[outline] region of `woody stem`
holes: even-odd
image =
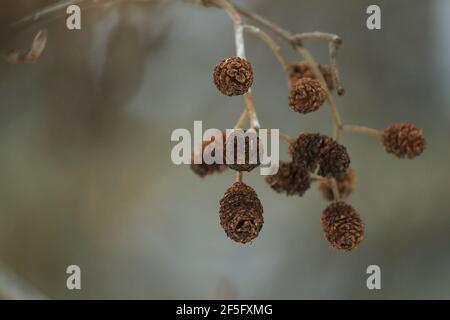
[[[285,56],[282,52],[280,47],[279,46],[274,40],[273,38],[259,28],[255,26],[251,25],[244,25],[244,30],[254,34],[259,37],[262,41],[264,41],[273,52],[285,71],[288,71],[289,65]]]
[[[234,127],[234,129],[243,128],[244,125],[247,117],[247,111],[244,107],[244,109]]]
[[[328,178],[328,180],[332,190],[334,199],[335,201],[339,201],[340,199],[340,193],[337,184],[336,179],[332,178]]]
[[[358,125],[343,125],[342,128],[343,131],[349,132],[353,132],[360,133],[377,137],[379,137],[382,135],[382,131],[376,129]]]
[[[233,22],[234,28],[234,33],[236,48],[236,55],[244,59],[246,58],[245,46],[244,37],[244,26],[242,22],[242,17],[231,3],[227,0],[210,0],[211,3],[225,10]],[[251,128],[259,129],[260,127],[259,121],[257,115],[252,93],[251,88],[244,95],[244,99],[248,117]]]

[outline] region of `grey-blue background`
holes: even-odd
[[[170,162],[171,132],[176,128],[193,128],[193,120],[203,120],[205,128],[231,128],[242,110],[242,97],[222,97],[210,82],[213,64],[234,52],[233,28],[224,12],[187,5],[126,4],[83,12],[82,31],[66,31],[64,19],[49,23],[49,44],[41,60],[33,65],[0,65],[0,296],[7,298],[23,297],[74,298],[236,298],[259,299],[338,298],[450,298],[450,143],[450,76],[450,0],[416,1],[253,0],[239,2],[294,32],[324,30],[338,34],[345,40],[337,58],[347,94],[336,99],[345,122],[366,125],[381,129],[393,122],[409,121],[424,129],[428,144],[425,154],[414,160],[401,160],[385,153],[379,142],[371,137],[349,134],[343,135],[357,176],[357,189],[348,201],[360,212],[366,224],[366,238],[359,250],[349,253],[335,251],[325,242],[319,220],[326,203],[314,187],[302,198],[274,194],[256,171],[244,179],[255,188],[264,206],[265,224],[259,237],[252,245],[239,245],[227,239],[218,222],[218,200],[235,178],[231,171],[201,180],[185,166],[175,166]],[[262,126],[294,135],[302,130],[331,134],[330,116],[326,107],[311,115],[294,114],[287,105],[286,77],[269,50],[251,35],[247,35],[247,54],[255,69],[254,95]],[[8,39],[7,24],[53,0],[4,1],[0,12],[1,48],[27,47],[37,28]],[[82,291],[73,293],[65,288],[67,265],[76,264],[82,268]],[[382,7],[382,31],[368,31],[365,26],[367,5],[378,4]],[[367,265],[376,264],[382,268],[382,291],[368,291],[365,285]],[[307,44],[323,63],[327,60],[327,48],[322,44]],[[298,59],[288,46],[282,45],[290,59]],[[287,160],[286,147],[283,143],[280,156]]]

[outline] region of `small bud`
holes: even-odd
[[[326,98],[326,94],[319,81],[311,78],[302,78],[297,80],[291,90],[289,96],[289,105],[294,111],[305,114],[318,110],[323,104]]]
[[[228,188],[220,201],[220,223],[228,237],[236,242],[245,243],[252,241],[259,235],[264,222],[263,215],[263,208],[257,195],[254,189],[241,182],[237,182]]]
[[[350,251],[358,247],[364,238],[364,224],[360,217],[360,216],[352,206],[342,201],[338,201],[330,204],[324,211],[321,219],[322,225],[326,238],[333,247],[342,250]]]
[[[425,141],[422,130],[409,123],[399,123],[393,124],[384,129],[382,136],[382,142],[384,146],[386,151],[395,155],[400,158],[404,158],[406,157],[410,159],[420,155],[424,151],[426,142]]]
[[[229,96],[242,95],[248,91],[253,82],[253,73],[251,64],[247,61],[239,57],[224,58],[220,63],[215,66],[213,76],[214,83],[218,90],[225,95]]]

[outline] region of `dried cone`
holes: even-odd
[[[333,140],[329,137],[322,135],[318,134],[306,133],[301,133],[298,137],[294,142],[290,144],[289,148],[289,152],[291,155],[293,160],[293,164],[296,168],[314,172],[316,169],[322,153],[322,150],[328,146]]]
[[[224,58],[220,63],[215,66],[213,76],[214,83],[219,91],[225,95],[229,96],[242,95],[248,91],[253,82],[253,73],[251,64],[247,61],[239,57]]]
[[[263,208],[254,189],[241,182],[237,182],[228,188],[220,201],[220,223],[228,237],[236,242],[245,243],[252,241],[257,237],[263,225]]]
[[[334,177],[339,174],[345,172],[351,162],[345,147],[339,144],[329,137],[319,134],[301,133],[298,137],[289,147],[289,152],[291,155],[293,160],[293,164],[297,169],[301,169],[313,172],[319,167],[318,175],[326,176],[330,176]]]
[[[327,176],[335,177],[340,174],[345,172],[348,168],[350,164],[350,159],[345,146],[339,144],[333,140],[333,141],[326,146],[322,151],[321,156],[319,163],[319,169],[318,174],[322,176]]]
[[[260,149],[262,145],[256,132],[257,131],[244,131],[241,129],[237,129],[239,130],[234,130],[232,134],[227,137],[227,142],[224,149],[224,157],[225,161],[230,169],[238,171],[244,171],[249,172],[260,165]],[[239,145],[238,141],[246,141],[242,145],[244,150],[239,150]],[[233,158],[229,149],[232,145],[234,149],[233,154]]]
[[[266,176],[265,180],[270,186],[274,190],[279,193],[286,192],[287,195],[297,195],[302,196],[310,187],[310,177],[309,173],[305,170],[297,169],[293,166],[291,162],[280,161],[279,165],[279,169],[277,173],[273,175]]]
[[[208,146],[212,148],[214,141],[214,137],[210,140],[202,142],[201,148],[197,147],[192,154],[191,159],[191,163],[190,167],[193,172],[199,176],[203,178],[208,175],[215,173],[219,173],[227,169],[227,166],[224,164],[220,164],[216,163],[210,164],[205,163],[203,157],[203,153]],[[223,136],[222,144],[218,143],[214,145],[215,149],[210,155],[214,156],[215,152],[222,152],[225,141],[225,136]],[[194,164],[194,159],[197,153],[201,153],[202,163],[198,164]]]
[[[364,238],[364,224],[359,215],[352,206],[342,201],[332,203],[324,210],[321,221],[326,238],[333,247],[338,249],[350,251],[358,247]]]
[[[294,63],[290,64],[289,69],[289,76],[288,80],[289,86],[291,89],[297,81],[301,78],[309,78],[316,79],[312,71],[307,62],[302,62],[298,63]],[[326,65],[318,64],[319,71],[321,72],[327,85],[328,90],[332,91],[335,87],[332,74],[330,65],[324,64]]]
[[[396,124],[393,124],[384,129],[382,136],[382,142],[384,146],[386,151],[395,155],[400,158],[413,158],[420,155],[424,151],[426,142],[425,141],[422,130],[409,123],[400,123]]]
[[[341,199],[345,199],[353,192],[355,185],[356,177],[352,168],[348,168],[345,172],[340,174],[335,177],[336,182]],[[330,201],[334,201],[334,196],[332,188],[329,181],[324,179],[318,183],[318,187],[320,191],[325,198]]]
[[[305,114],[318,110],[320,106],[325,102],[326,94],[319,81],[315,79],[309,78],[301,78],[296,81],[293,87],[291,88],[289,96],[289,105],[294,111]]]

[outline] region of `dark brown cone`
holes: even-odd
[[[338,175],[335,178],[341,199],[345,199],[353,192],[355,185],[356,177],[352,168],[348,168],[345,172]],[[331,185],[328,180],[324,180],[319,182],[318,187],[320,191],[325,198],[330,201],[334,201],[334,196]]]
[[[319,81],[311,78],[301,78],[295,82],[294,86],[291,88],[289,96],[289,105],[294,111],[305,114],[318,110],[325,100],[326,94]]]
[[[289,67],[289,76],[288,81],[291,89],[297,81],[301,78],[309,78],[316,79],[307,62],[301,62],[299,63],[292,63]],[[323,76],[326,83],[329,91],[333,91],[335,87],[331,71],[330,65],[324,64],[326,65],[319,64],[318,67]]]
[[[274,175],[266,176],[265,180],[270,186],[274,190],[279,193],[284,192],[288,195],[297,195],[302,196],[310,187],[310,177],[309,173],[305,170],[296,170],[291,162],[280,161],[279,168],[278,172]]]
[[[237,171],[244,171],[249,172],[260,165],[259,151],[261,147],[261,144],[258,137],[256,132],[254,132],[254,137],[256,137],[256,143],[251,143],[252,139],[248,136],[245,135],[246,131],[242,130],[235,130],[227,139],[224,150],[224,157],[225,161],[230,169]],[[245,155],[239,155],[237,142],[239,138],[244,139],[245,136],[245,144],[244,146]],[[227,156],[228,145],[232,144],[234,147],[234,158],[231,158],[231,154]],[[251,155],[256,155],[256,163],[251,163]],[[238,163],[238,159],[242,159],[244,163]]]
[[[382,136],[382,142],[384,146],[386,151],[395,155],[400,158],[404,158],[406,157],[410,159],[420,155],[424,151],[426,143],[423,134],[422,130],[409,123],[399,123],[397,124],[393,124],[384,129]]]
[[[264,222],[263,215],[263,208],[254,189],[241,182],[237,182],[228,188],[220,201],[220,224],[229,238],[237,242],[246,243],[255,239],[259,234]]]
[[[364,238],[364,224],[359,215],[352,206],[342,201],[338,201],[330,204],[324,211],[321,219],[322,225],[326,238],[333,247],[338,249],[350,251],[358,247]]]
[[[298,137],[294,142],[290,144],[289,148],[289,152],[292,157],[293,166],[298,169],[308,170],[306,171],[314,172],[316,169],[324,150],[326,150],[333,141],[332,138],[322,135],[318,134],[306,133],[301,133]]]
[[[332,141],[327,147],[323,149],[319,163],[319,168],[318,175],[329,177],[327,176],[335,177],[340,174],[345,172],[348,168],[350,164],[350,159],[346,149],[343,145],[341,145],[334,141]]]
[[[247,61],[239,57],[224,58],[219,64],[217,64],[214,69],[213,76],[214,83],[219,91],[225,95],[230,96],[241,95],[247,93],[253,82],[253,73],[251,64]]]
[[[197,150],[192,153],[191,159],[191,163],[190,167],[193,172],[199,176],[203,178],[208,175],[210,175],[214,173],[219,173],[227,169],[227,166],[224,164],[216,164],[218,163],[209,164],[205,163],[202,156],[202,163],[198,164],[194,163],[195,152],[201,152],[203,156],[204,149],[212,143],[214,143],[214,138],[210,139],[212,140],[207,141],[203,141],[202,145],[201,150]],[[221,152],[222,149],[218,146],[217,147],[217,152]],[[224,137],[222,147],[225,143],[225,135]],[[213,154],[213,156],[215,152],[214,150]]]

